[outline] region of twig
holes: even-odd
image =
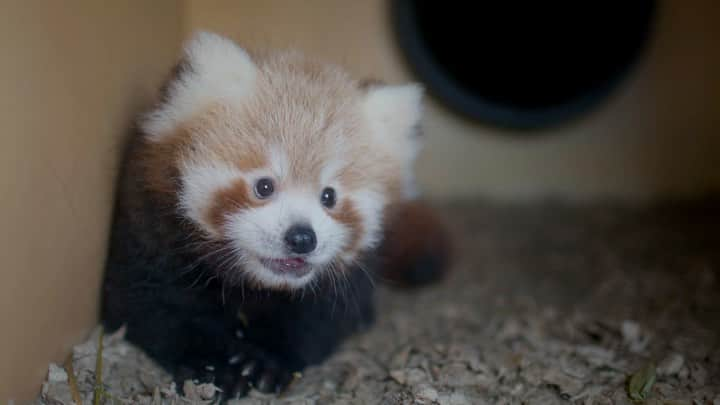
[[[93,403],[96,405],[100,405],[103,397],[104,397],[104,389],[102,379],[102,367],[103,339],[104,331],[101,326],[99,330],[98,344],[96,358],[95,382]]]
[[[76,405],[82,405],[82,401],[79,392],[77,384],[77,380],[74,372],[73,363],[73,358],[71,354],[65,364],[65,369],[68,376],[68,382],[71,393],[72,398]]]

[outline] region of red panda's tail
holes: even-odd
[[[447,272],[450,262],[452,250],[452,245],[449,232],[446,226],[429,206],[416,201],[412,201],[393,205],[387,212],[384,241],[380,251],[382,261],[381,270],[381,278],[395,285],[408,286],[419,286],[442,278]]]

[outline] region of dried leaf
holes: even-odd
[[[646,400],[656,380],[656,368],[653,363],[649,363],[631,376],[627,388],[629,398],[635,402],[640,402]]]

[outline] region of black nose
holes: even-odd
[[[316,236],[314,231],[309,225],[294,225],[285,233],[285,242],[289,249],[294,253],[301,254],[305,254],[313,251],[317,244]]]

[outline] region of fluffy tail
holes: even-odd
[[[431,207],[416,201],[411,201],[397,204],[391,207],[387,214],[384,239],[380,252],[382,261],[381,270],[382,279],[388,281],[392,284],[404,286],[420,286],[442,278],[447,272],[450,263],[452,248],[449,231]]]

